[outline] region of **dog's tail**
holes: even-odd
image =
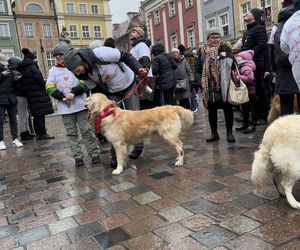
[[[193,113],[189,110],[181,107],[179,106],[177,106],[177,112],[180,118],[182,126],[185,129],[187,129],[191,127],[194,121]]]

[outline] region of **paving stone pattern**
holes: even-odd
[[[266,127],[257,127],[257,133],[250,135],[235,133],[237,141],[234,145],[227,143],[223,113],[219,112],[219,127],[220,141],[209,144],[205,143],[205,137],[210,134],[206,111],[202,110],[195,114],[195,125],[182,137],[185,147],[185,166],[174,167],[176,155],[175,150],[156,136],[146,141],[143,158],[128,162],[130,167],[133,163],[138,169],[129,167],[120,176],[112,176],[110,166],[110,144],[99,145],[101,150],[101,164],[93,165],[85,150],[85,166],[76,168],[71,153],[60,116],[51,116],[46,119],[48,132],[56,136],[54,140],[24,142],[24,148],[13,148],[9,140],[9,125],[4,123],[7,151],[0,151],[0,250],[18,249],[29,250],[59,249],[64,250],[77,249],[87,250],[101,249],[120,250],[177,249],[184,250],[219,249],[300,249],[300,212],[289,207],[285,199],[280,197],[271,183],[258,195],[254,195],[251,180],[251,165],[253,158],[253,153],[257,148]],[[295,197],[300,201],[300,183],[294,187]]]

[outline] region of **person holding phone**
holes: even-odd
[[[4,54],[0,53],[0,150],[6,150],[6,146],[4,140],[4,133],[3,129],[5,118],[5,112],[7,112],[9,118],[10,128],[12,139],[12,144],[17,147],[23,147],[23,145],[17,138],[17,133],[18,135],[17,129],[18,125],[17,124],[17,99],[16,95],[15,82],[21,78],[21,75],[16,75],[14,76],[8,68],[8,63]]]

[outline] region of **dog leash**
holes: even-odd
[[[126,99],[130,97],[131,95],[135,94],[138,89],[144,85],[147,85],[148,81],[149,82],[147,77],[144,78],[140,80],[139,81],[136,85],[132,87],[132,89],[128,92],[126,96],[119,101],[115,103],[118,105]],[[143,92],[138,96],[143,96],[144,94],[144,90]]]

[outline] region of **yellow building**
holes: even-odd
[[[243,15],[248,12],[252,8],[258,8],[263,9],[265,10],[265,14],[266,26],[268,33],[269,33],[273,26],[277,21],[277,19],[278,13],[281,8],[281,0],[234,0],[233,3],[234,14],[235,20],[235,28],[236,38],[238,38],[242,36],[246,28],[246,25],[243,20]]]
[[[61,33],[64,27],[69,34],[69,38],[71,39],[71,43],[72,47],[88,46],[91,41],[95,40],[99,40],[103,41],[108,37],[112,37],[112,31],[111,18],[109,6],[109,0],[56,0],[55,2],[59,31]]]

